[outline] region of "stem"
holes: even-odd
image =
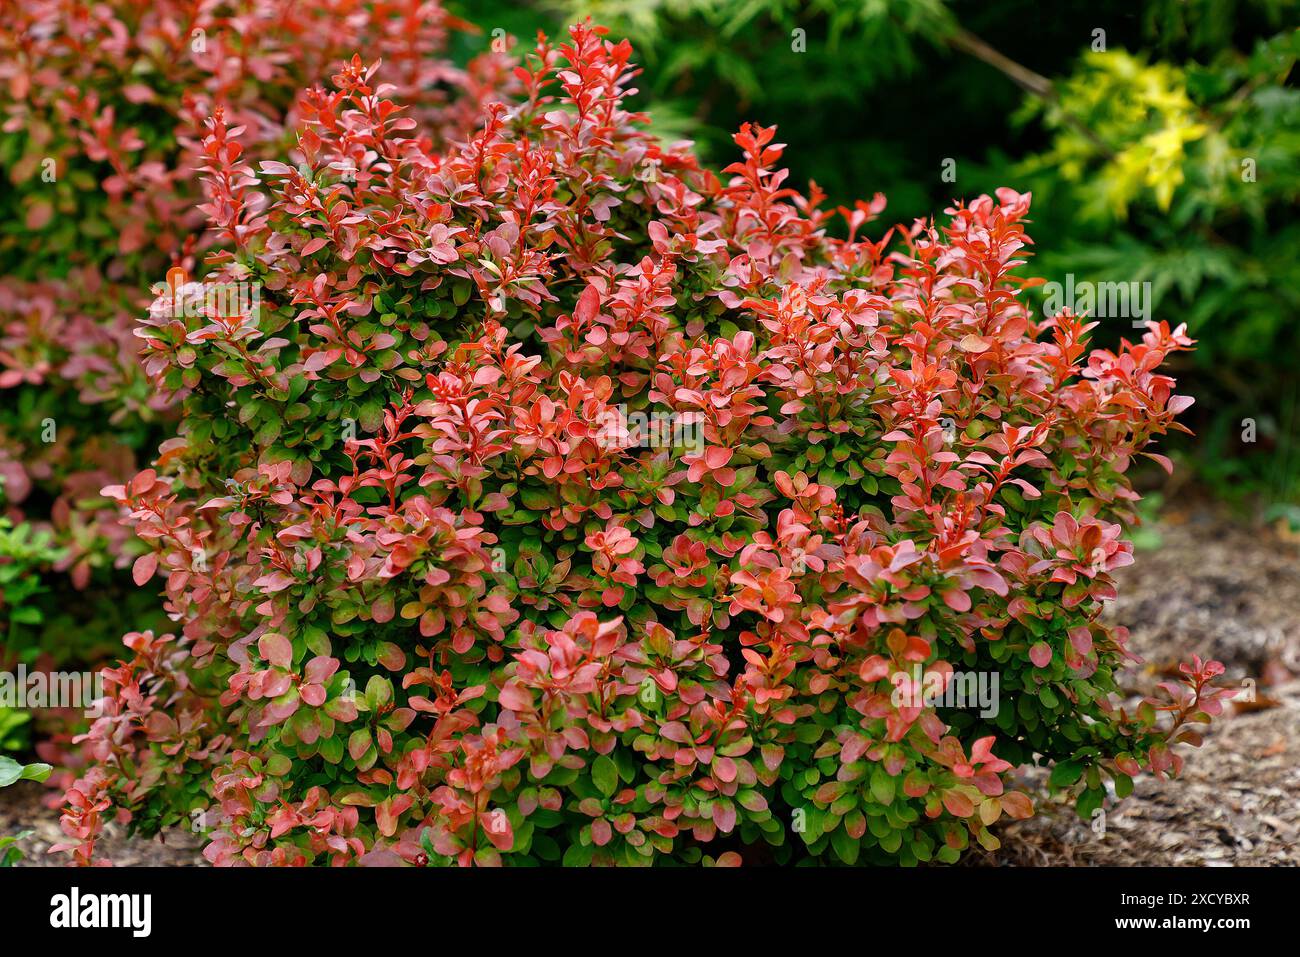
[[[1008,77],[1020,88],[1044,101],[1060,107],[1060,99],[1050,79],[1012,60],[964,28],[958,27],[947,39],[948,44],[954,49],[972,56],[991,66]],[[1107,159],[1115,159],[1115,150],[1078,118],[1062,110],[1063,118],[1097,147]]]
[[[1057,95],[1049,79],[1010,59],[964,28],[958,27],[948,39],[949,45],[958,50],[973,56],[1000,71],[1027,92],[1047,101],[1057,101]]]

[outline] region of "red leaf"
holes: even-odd
[[[391,620],[395,615],[394,598],[392,593],[385,593],[379,597],[372,603],[371,612],[374,621],[378,623],[385,623]]]
[[[158,564],[158,556],[151,552],[138,557],[133,565],[132,574],[136,586],[142,586],[153,576]]]
[[[259,652],[262,658],[271,664],[283,668],[289,668],[292,662],[292,643],[283,635],[276,633],[267,633],[260,638],[258,644]]]
[[[501,706],[515,712],[525,712],[532,709],[532,698],[529,692],[517,683],[511,683],[506,685],[501,689],[498,699]]]
[[[955,816],[961,818],[967,818],[973,815],[975,810],[973,802],[963,794],[955,790],[945,790],[942,795],[942,801],[946,809]]]
[[[1032,801],[1023,793],[1011,791],[1000,796],[1002,808],[1010,817],[1017,819],[1026,819],[1032,816],[1034,812]]]
[[[600,294],[594,286],[588,284],[580,296],[574,310],[574,318],[584,325],[588,324],[595,320],[600,308]]]

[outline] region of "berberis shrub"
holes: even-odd
[[[994,849],[993,823],[1033,813],[1016,767],[1053,764],[1050,788],[1073,795],[1085,816],[1140,771],[1177,772],[1174,747],[1220,707],[1216,664],[1195,662],[1159,699],[1118,707],[1126,635],[1097,618],[1132,550],[1122,533],[1136,499],[1124,472],[1189,402],[1156,367],[1191,341],[1162,324],[1115,352],[1087,350],[1088,323],[1068,314],[1038,320],[1023,305],[1026,197],[1007,189],[874,240],[859,237],[884,198],[832,213],[786,186],[773,129],[745,126],[735,138],[744,158],[715,177],[682,145],[659,144],[625,108],[632,49],[579,25],[564,46],[542,41],[518,71],[519,102],[487,107],[477,134],[440,152],[359,58],[306,100],[296,154],[252,168],[219,113],[204,144],[211,219],[228,246],[205,281],[169,291],[139,328],[148,372],[163,390],[184,392],[182,429],[149,470],[107,491],[153,550],[135,563],[136,580],[162,579],[179,635],[129,634],[133,658],[107,673],[111,700],[86,739],[92,766],[70,792],[64,825],[79,860],[90,861],[100,824],[114,813],[149,831],[197,820],[215,864],[608,864],[955,860],[972,841]],[[998,677],[996,706],[976,711],[930,695],[961,672]],[[261,286],[260,309],[190,316],[175,300],[218,302],[221,283]]]
[[[218,105],[243,132],[243,147],[259,157],[278,157],[291,144],[297,95],[361,47],[386,60],[388,72],[441,143],[476,118],[479,97],[496,86],[506,58],[488,52],[460,70],[440,57],[450,33],[467,28],[433,0],[241,0],[231,3],[178,0],[0,0],[0,413],[0,505],[27,538],[52,529],[59,552],[46,582],[63,591],[37,597],[21,635],[16,624],[4,638],[29,657],[38,646],[58,659],[96,656],[97,646],[114,645],[122,630],[104,633],[120,595],[111,567],[130,567],[133,545],[98,490],[131,475],[169,432],[170,408],[140,368],[132,328],[151,298],[148,290],[172,267],[196,274],[206,245],[198,175],[205,119]],[[13,605],[0,595],[0,616]],[[68,621],[69,605],[84,611]],[[81,592],[69,601],[68,582]]]

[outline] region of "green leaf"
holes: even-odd
[[[585,867],[589,865],[594,854],[595,849],[593,845],[584,845],[575,842],[565,850],[562,861],[562,866],[569,867]]]
[[[1125,798],[1133,792],[1134,786],[1133,780],[1129,775],[1120,773],[1116,775],[1114,779],[1116,796],[1121,799]]]
[[[33,763],[22,768],[21,779],[42,782],[46,780],[52,772],[52,765],[44,763]]]
[[[282,427],[282,420],[277,417],[270,417],[258,429],[254,437],[254,444],[264,448],[271,445],[279,437]]]
[[[887,773],[882,765],[877,765],[873,771],[870,784],[871,793],[875,800],[884,805],[892,804],[896,789],[896,779]]]
[[[24,765],[6,756],[0,756],[0,787],[10,786],[20,780],[43,781],[49,777],[52,771],[52,766],[44,763],[36,763]]]
[[[1058,788],[1070,786],[1079,780],[1083,773],[1084,767],[1081,761],[1071,760],[1057,763],[1053,769],[1049,781],[1050,785]]]
[[[371,710],[379,710],[391,702],[393,698],[393,687],[391,681],[379,675],[373,675],[368,679],[365,691],[365,696]]]
[[[1082,819],[1089,820],[1095,811],[1102,806],[1105,796],[1105,789],[1094,789],[1088,788],[1080,795],[1076,803],[1077,811]]]
[[[618,783],[617,769],[613,761],[608,756],[602,755],[595,759],[592,766],[592,779],[598,789],[607,797],[612,795],[617,787]]]
[[[10,786],[21,778],[23,770],[23,766],[9,757],[4,756],[0,756],[0,787]]]
[[[860,849],[860,845],[858,841],[852,838],[844,827],[839,827],[831,834],[831,844],[837,856],[844,864],[852,866],[856,863]]]

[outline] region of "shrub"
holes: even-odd
[[[174,264],[193,274],[205,247],[198,176],[204,119],[220,104],[233,124],[244,127],[243,145],[252,155],[279,156],[287,148],[296,95],[360,47],[387,58],[390,76],[419,110],[428,134],[441,137],[476,114],[478,98],[498,84],[506,58],[489,54],[461,71],[438,57],[450,31],[465,28],[434,0],[312,0],[253,0],[232,4],[196,4],[170,0],[3,2],[0,38],[0,162],[7,181],[0,195],[0,452],[0,501],[8,515],[54,529],[62,556],[47,569],[56,588],[38,610],[42,618],[13,647],[91,659],[107,639],[113,648],[122,630],[111,631],[121,590],[109,567],[126,568],[134,556],[100,487],[130,476],[168,434],[169,411],[140,368],[132,325],[151,300],[147,290]],[[65,621],[66,582],[79,592],[80,621]],[[146,624],[147,604],[131,609],[136,628]]]
[[[883,208],[883,197],[832,213],[788,187],[773,129],[745,126],[735,138],[744,156],[716,178],[682,145],[659,144],[621,104],[633,75],[630,46],[582,24],[557,48],[543,39],[518,75],[520,103],[486,107],[480,129],[462,145],[439,151],[356,60],[303,102],[299,163],[245,163],[219,111],[204,142],[210,214],[229,243],[206,280],[163,295],[140,328],[148,374],[166,390],[183,390],[181,430],[150,470],[107,490],[151,550],[134,564],[138,583],[161,577],[178,635],[128,634],[129,660],[106,673],[110,701],[85,741],[92,766],[68,793],[66,848],[88,863],[101,821],[115,813],[147,831],[198,819],[213,863],[622,864],[761,861],[954,861],[972,840],[996,848],[992,823],[1033,813],[1016,766],[1052,763],[1051,787],[1074,794],[1084,815],[1141,769],[1175,774],[1178,744],[1219,708],[1218,664],[1195,662],[1161,699],[1125,709],[1113,704],[1126,636],[1097,617],[1132,549],[1122,535],[1136,499],[1124,472],[1187,403],[1157,366],[1191,340],[1162,324],[1115,352],[1086,350],[1088,324],[1069,313],[1039,320],[1022,303],[1027,197],[1007,189],[872,240],[858,236]],[[1001,707],[985,716],[909,694],[961,671],[998,675]],[[175,300],[211,302],[218,285],[260,282],[260,310],[178,318]],[[841,213],[848,238],[829,234]]]

